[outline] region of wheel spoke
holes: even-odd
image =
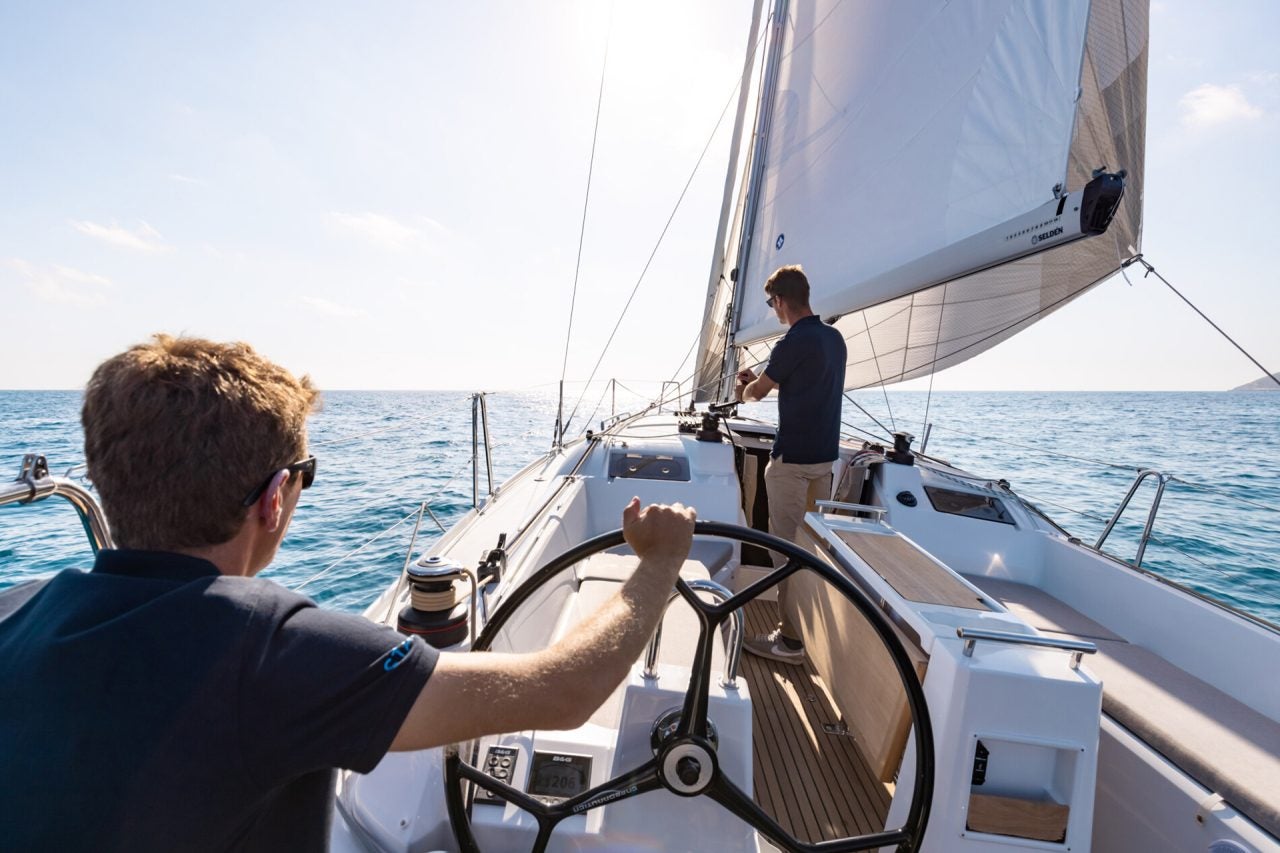
[[[723,602],[714,607],[714,612],[718,614],[730,612],[739,608],[780,583],[803,567],[802,563],[795,558],[791,558],[782,566],[774,570]]]
[[[550,809],[545,803],[459,759],[457,770],[458,775],[479,787],[496,795],[540,819],[550,814]]]
[[[655,757],[636,769],[613,779],[553,807],[552,812],[558,819],[584,813],[596,808],[625,800],[662,787],[657,770],[659,761]]]
[[[562,820],[608,804],[619,802],[662,787],[657,771],[658,761],[656,757],[632,771],[617,777],[571,799],[553,804],[548,804],[487,774],[455,756],[446,759],[456,763],[454,769],[458,777],[499,796],[534,817],[538,825],[538,833],[530,853],[543,853],[555,828]],[[471,846],[464,849],[475,850],[473,838],[467,832]]]
[[[538,832],[534,844],[531,849],[531,853],[544,853],[549,842],[554,829],[559,821],[540,820]]]
[[[698,613],[714,613],[717,609],[715,605],[707,602],[700,598],[691,586],[682,578],[677,578],[675,588],[682,598]]]
[[[711,676],[713,648],[717,638],[716,626],[720,620],[713,621],[706,609],[694,609],[701,626],[694,659],[690,667],[690,677],[676,733],[679,737],[695,736],[705,738],[708,730],[707,719],[709,688]]]
[[[724,773],[720,773],[705,793],[709,797],[738,817],[782,850],[796,850],[801,848],[801,843],[788,834],[769,814],[762,809],[748,796],[733,784]]]
[[[701,626],[694,660],[674,736],[702,749],[715,764],[709,786],[700,790],[781,849],[803,853],[841,853],[895,845],[899,851],[916,850],[927,825],[934,780],[932,731],[922,689],[912,662],[897,641],[891,623],[864,592],[836,568],[791,543],[772,535],[719,522],[697,521],[693,534],[723,538],[760,547],[787,558],[784,564],[732,596],[718,586],[714,592],[725,597],[718,605],[705,601],[689,583],[677,579],[675,592],[690,605]],[[842,593],[876,631],[893,659],[907,691],[918,752],[915,785],[907,822],[899,829],[861,836],[808,843],[794,838],[720,771],[709,736],[708,708],[713,644],[728,621],[742,619],[742,607],[802,569],[815,574]],[[656,757],[638,768],[567,801],[549,805],[463,761],[456,744],[445,751],[445,793],[449,818],[462,853],[480,853],[470,826],[471,807],[466,801],[464,779],[532,815],[538,826],[532,853],[544,853],[560,820],[670,785],[659,776],[663,771]],[[626,541],[621,529],[588,540],[555,558],[508,593],[472,645],[472,652],[487,651],[511,617],[547,583],[583,559]],[[726,657],[728,671],[734,663]],[[654,662],[646,655],[646,667]],[[740,627],[730,635],[740,636]]]

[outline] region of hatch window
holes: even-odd
[[[995,497],[967,492],[924,486],[925,491],[934,509],[939,512],[958,515],[965,517],[1014,525],[1014,521],[1001,500]]]

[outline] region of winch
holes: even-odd
[[[398,629],[404,633],[418,636],[434,647],[442,648],[454,645],[467,638],[470,626],[468,597],[460,593],[456,582],[462,578],[471,581],[474,594],[474,577],[460,562],[437,556],[422,558],[406,567],[406,577],[410,586],[410,603],[401,610],[398,619]]]

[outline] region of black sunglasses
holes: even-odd
[[[295,473],[302,473],[302,489],[308,488],[312,485],[316,473],[317,461],[315,456],[311,455],[305,460],[297,462],[287,466],[283,469],[289,472],[290,478]],[[263,483],[253,490],[242,502],[242,507],[250,507],[256,503],[269,486],[280,469],[276,469],[268,476]]]
[[[778,298],[775,296],[770,296],[766,301],[767,307],[772,308],[775,306],[775,300]]]

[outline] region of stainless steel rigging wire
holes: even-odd
[[[563,409],[563,384],[566,373],[576,302],[588,209],[602,104],[613,18],[613,4],[611,4],[608,30],[606,36],[593,134],[583,206],[573,284],[564,351],[554,440],[556,445],[561,444],[566,426],[562,421]]]
[[[1248,359],[1263,372],[1266,377],[1280,386],[1280,376],[1270,371],[1265,367],[1167,280],[1156,271],[1155,267],[1148,262],[1142,254],[1138,254],[1122,264],[1122,269],[1134,263],[1142,265],[1146,270],[1144,277],[1153,275],[1164,284],[1203,319],[1207,322]]]
[[[887,436],[892,436],[894,430],[889,429],[880,421],[872,415],[846,391],[843,396],[878,426],[884,431]]]
[[[1150,538],[1152,542],[1169,549],[1209,570],[1219,574],[1231,576],[1244,576],[1246,573],[1237,570],[1233,571],[1208,563],[1152,534]],[[1077,509],[1067,505],[1024,494],[1019,494],[1019,498],[1039,504],[1045,504],[1105,524],[1109,519],[1092,513]]]
[[[1000,444],[1051,457],[1066,459],[1107,468],[1136,472],[1143,470],[1141,466],[1108,462],[1047,449],[965,431],[949,426],[939,427],[934,428],[962,435],[975,439]],[[1226,489],[1188,480],[1175,476],[1170,476],[1168,481],[1192,488],[1218,494],[1254,508],[1280,514],[1280,507],[1267,505],[1241,497]],[[993,478],[987,477],[974,477],[974,479],[988,480]]]
[[[869,346],[871,350],[873,361],[875,365],[880,387],[883,393],[890,421],[896,432],[896,423],[893,417],[892,410],[884,380],[879,364],[879,358],[876,352],[866,311],[862,311]],[[914,302],[914,294],[912,298]]]
[[[949,282],[943,284],[941,305],[933,355],[933,363],[936,364],[938,347],[940,343],[941,333],[945,316],[946,299]],[[928,431],[928,420],[934,381],[937,371],[930,371],[928,391],[924,416],[922,424],[922,436]],[[905,349],[904,351],[904,364],[905,362]]]
[[[649,256],[595,364],[587,381],[587,386],[593,380],[621,325],[631,304],[653,261],[684,199],[708,152],[741,84],[741,80],[736,80],[721,112],[668,218],[661,231]],[[563,432],[567,432],[569,426],[577,412],[585,394],[585,385],[568,417],[564,423]],[[758,50],[764,35],[757,43],[752,51]]]

